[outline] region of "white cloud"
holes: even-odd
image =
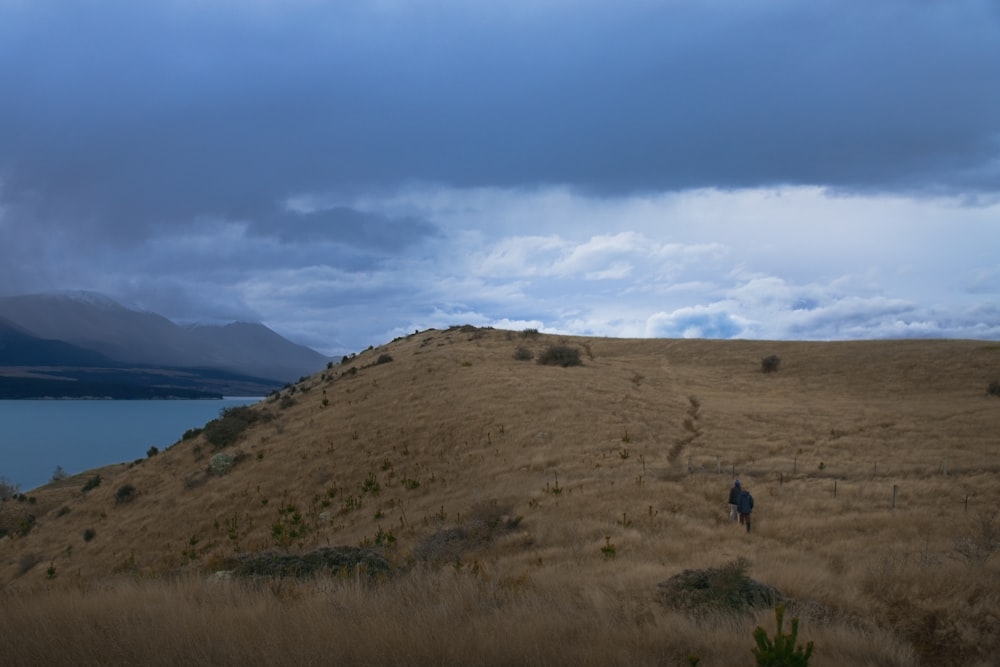
[[[164,225],[138,246],[102,245],[97,268],[63,236],[37,237],[32,253],[64,259],[39,263],[71,277],[74,287],[100,290],[180,320],[256,317],[282,334],[336,356],[419,329],[464,323],[587,335],[833,339],[899,336],[1000,337],[1000,311],[990,307],[1000,289],[1000,200],[973,207],[951,199],[850,195],[812,188],[722,191],[710,190],[617,197],[591,197],[567,188],[474,189],[411,186],[376,198],[299,195],[285,205],[306,212],[345,206],[376,219],[417,220],[439,231],[423,240],[371,258],[324,238],[287,238],[278,243],[266,234],[250,234],[248,223],[209,217],[178,228]]]

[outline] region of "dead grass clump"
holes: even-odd
[[[21,555],[18,561],[18,568],[19,574],[23,575],[32,569],[41,561],[41,557],[35,553],[26,553]]]
[[[993,510],[980,513],[976,525],[971,533],[954,539],[954,548],[959,557],[971,566],[981,566],[1000,549],[1000,528]]]
[[[450,563],[459,562],[466,553],[482,550],[489,546],[496,538],[517,528],[523,517],[512,515],[512,506],[493,503],[479,503],[473,507],[469,517],[459,525],[437,531],[413,548],[414,559],[434,563]]]

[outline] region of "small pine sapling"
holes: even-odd
[[[784,604],[778,604],[775,608],[777,627],[776,633],[773,639],[769,638],[764,628],[759,626],[754,630],[753,635],[756,645],[752,650],[757,662],[758,667],[807,667],[814,648],[813,642],[809,641],[804,648],[796,645],[798,633],[799,618],[792,618],[790,634],[783,634],[782,629],[785,608]]]

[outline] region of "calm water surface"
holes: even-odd
[[[104,465],[144,458],[148,449],[153,445],[162,450],[179,440],[188,429],[201,427],[218,416],[223,408],[258,402],[260,398],[237,397],[218,400],[0,400],[0,477],[19,485],[22,491],[28,491],[49,481],[57,465],[71,474]]]

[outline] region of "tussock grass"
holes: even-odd
[[[511,345],[521,334],[458,327],[415,334],[352,357],[353,374],[338,367],[305,379],[252,409],[273,417],[247,420],[233,453],[243,458],[223,476],[207,473],[213,448],[204,434],[191,436],[140,464],[110,466],[31,491],[37,503],[0,502],[0,526],[15,535],[0,541],[1,620],[15,664],[640,664],[684,664],[692,652],[704,664],[750,664],[753,627],[774,622],[770,609],[739,618],[690,616],[657,600],[658,584],[686,570],[722,567],[744,557],[748,575],[794,601],[790,613],[801,615],[800,639],[816,643],[812,665],[990,664],[1000,652],[1000,554],[969,560],[956,547],[985,534],[980,513],[1000,507],[1000,465],[995,456],[1000,409],[981,387],[997,373],[995,353],[972,341],[885,341],[850,343],[557,339],[587,352],[586,364],[567,370],[512,359]],[[294,557],[337,545],[378,550],[397,574],[375,584],[330,575],[302,582],[275,578],[222,582],[209,578],[239,555],[275,550]],[[728,522],[726,498],[734,472],[756,497],[753,534]],[[781,371],[762,375],[760,359],[780,354]],[[128,503],[116,503],[116,490],[128,485],[140,491]],[[36,517],[29,534],[13,532],[29,511]],[[543,350],[552,338],[532,333],[529,344]],[[99,473],[105,482],[82,493],[83,482]],[[601,553],[609,540],[616,557]]]
[[[116,581],[97,586],[54,588],[34,596],[20,596],[4,608],[5,665],[163,665],[186,664],[249,665],[362,665],[640,665],[685,664],[686,655],[697,654],[708,664],[747,664],[754,625],[767,623],[767,614],[737,619],[725,615],[695,620],[632,594],[612,576],[581,589],[568,590],[522,580],[445,569],[421,571],[374,587],[359,579],[332,579],[307,583],[283,581],[269,585],[182,578],[174,581]],[[855,664],[912,665],[912,654],[884,632],[824,626],[808,630],[821,646],[834,647],[816,658],[815,665]]]

